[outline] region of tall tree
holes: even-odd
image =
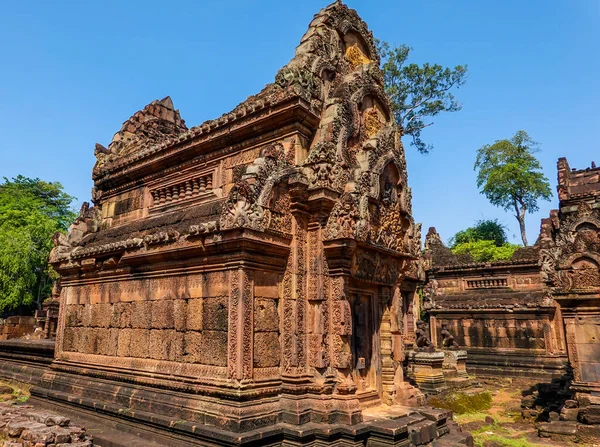
[[[35,304],[39,307],[41,303],[50,293],[52,282],[52,272],[48,264],[48,257],[52,246],[52,235],[57,231],[65,231],[76,216],[69,206],[74,198],[64,192],[61,184],[18,176],[10,180],[4,177],[4,182],[0,184],[0,311],[9,310],[25,305]]]
[[[474,169],[477,173],[477,185],[481,193],[485,195],[492,204],[515,212],[515,216],[519,223],[523,245],[528,246],[525,223],[525,216],[527,212],[531,213],[538,210],[538,200],[550,200],[552,195],[548,179],[543,174],[541,164],[534,155],[539,149],[539,144],[532,140],[525,131],[520,130],[510,139],[497,140],[493,145],[485,145],[478,149]]]
[[[467,74],[467,65],[457,65],[453,69],[436,64],[426,63],[420,66],[414,63],[407,63],[411,48],[405,45],[394,47],[385,42],[378,41],[377,45],[382,61],[385,89],[391,100],[393,113],[397,124],[403,129],[404,135],[412,137],[411,145],[415,146],[420,153],[427,153],[432,149],[432,145],[427,145],[421,138],[421,131],[425,128],[431,126],[434,122],[426,120],[437,115],[441,112],[452,112],[461,110],[462,106],[455,98],[451,92],[452,88],[458,88],[465,83]]]

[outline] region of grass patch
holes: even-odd
[[[466,413],[458,415],[453,414],[453,419],[460,424],[465,424],[474,422],[478,422],[485,421],[486,416],[490,416],[488,413],[480,412],[476,412],[472,413]]]
[[[19,403],[24,403],[29,399],[30,395],[30,391],[31,385],[26,383],[19,382],[10,380],[0,380],[0,385],[10,386],[13,390],[12,395],[12,399]]]
[[[521,436],[510,437],[510,431],[505,428],[493,424],[482,427],[481,429],[472,431],[475,446],[480,447],[491,444],[503,447],[547,447],[547,445],[529,442],[525,437]]]
[[[430,399],[430,404],[435,407],[447,409],[457,415],[478,413],[491,408],[492,400],[491,392],[485,391],[474,394],[456,393],[452,393],[442,397],[434,397]]]

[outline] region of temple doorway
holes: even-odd
[[[352,322],[353,326],[352,337],[352,357],[353,377],[358,393],[376,393],[381,396],[381,369],[379,351],[379,324],[380,318],[376,304],[377,297],[375,293],[370,293],[362,291],[351,293],[352,299]]]

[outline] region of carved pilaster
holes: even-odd
[[[393,359],[392,338],[392,317],[389,288],[381,288],[379,297],[380,299],[380,311],[381,319],[380,334],[381,356],[381,375],[383,394],[382,399],[386,404],[391,405],[394,403],[395,388],[394,380],[395,372],[395,367]]]
[[[294,246],[293,250],[294,256],[294,268],[295,274],[293,275],[294,289],[294,297],[296,301],[297,310],[296,314],[297,322],[296,328],[297,332],[297,354],[298,364],[301,368],[305,368],[307,359],[306,354],[306,309],[307,305],[306,294],[306,284],[307,264],[306,260],[307,254],[307,242],[306,219],[305,213],[301,212],[294,212]]]
[[[308,256],[307,261],[308,265],[307,278],[307,298],[310,311],[307,324],[308,338],[308,366],[316,368],[324,368],[329,366],[328,345],[328,339],[326,335],[326,329],[329,325],[329,309],[326,301],[328,280],[324,273],[326,268],[321,241],[322,233],[322,225],[318,222],[311,222],[308,226],[307,238]]]
[[[331,365],[336,368],[341,376],[346,378],[343,383],[336,388],[338,392],[344,394],[352,393],[356,391],[356,386],[351,378],[352,356],[351,346],[352,324],[352,317],[350,304],[346,290],[347,284],[347,279],[343,276],[335,276],[330,279],[330,293],[331,297],[330,304],[331,319],[330,334],[330,349]]]
[[[231,379],[242,380],[251,379],[253,374],[252,370],[253,366],[253,272],[242,268],[238,268],[230,272],[229,318],[228,351],[228,377]]]
[[[573,374],[575,382],[580,382],[581,378],[579,361],[579,357],[576,340],[575,329],[575,322],[574,318],[565,318],[564,323],[565,321],[566,343],[570,362],[573,369]]]

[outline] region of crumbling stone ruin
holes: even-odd
[[[425,248],[425,264],[427,279],[423,293],[424,306],[430,316],[431,338],[434,345],[439,348],[449,342],[447,332],[452,334],[454,343],[467,351],[468,355],[467,365],[470,372],[476,375],[535,377],[546,380],[561,377],[565,372],[567,357],[560,309],[541,279],[540,254],[540,245],[518,249],[510,261],[474,262],[470,255],[455,255],[443,243],[435,228],[430,228],[426,237]]]
[[[50,368],[35,378],[32,397],[64,405],[168,432],[173,446],[201,439],[203,445],[379,445],[402,446],[426,444],[442,436],[435,445],[470,445],[469,435],[450,433],[449,412],[406,406],[420,403],[420,393],[404,379],[405,344],[414,345],[413,310],[417,288],[424,278],[420,262],[420,226],[413,222],[404,151],[387,96],[372,35],[357,13],[337,1],[316,15],[292,59],[263,90],[218,119],[188,129],[169,97],[153,102],[127,120],[108,146],[95,145],[93,207],[85,204],[67,236],[57,234],[50,262],[60,276],[60,311],[55,358]]]
[[[0,340],[6,340],[23,337],[35,333],[37,326],[37,322],[34,316],[11,316],[4,319],[0,322]]]
[[[59,300],[54,296],[42,303],[42,308],[36,311],[33,316],[10,316],[0,321],[0,340],[7,340],[23,338],[32,339],[51,339],[55,338],[57,329],[59,308]]]

